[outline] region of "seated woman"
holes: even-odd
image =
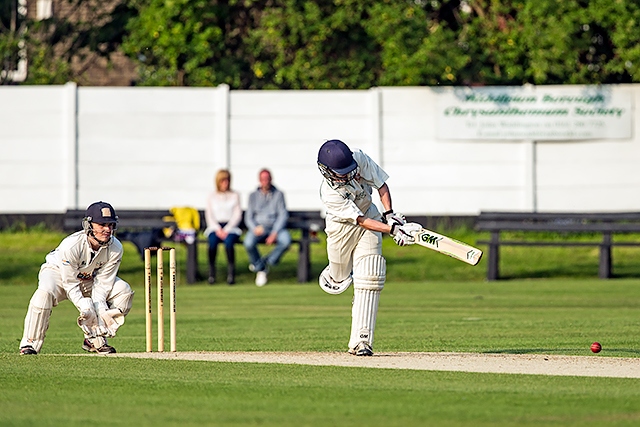
[[[208,282],[213,285],[216,281],[216,263],[217,247],[219,243],[224,243],[227,259],[227,284],[235,284],[235,251],[234,246],[239,240],[241,233],[239,226],[242,219],[242,212],[239,194],[231,189],[231,176],[229,170],[223,169],[217,172],[215,179],[215,190],[209,194],[205,208],[206,229],[204,234],[208,237],[209,247],[208,253],[209,263],[209,273]]]

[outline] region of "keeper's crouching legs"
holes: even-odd
[[[110,309],[117,308],[125,316],[129,313],[132,307],[134,292],[128,283],[118,277],[117,276],[112,290],[107,300],[108,305]]]
[[[23,337],[20,343],[20,348],[30,347],[39,353],[42,347],[46,332],[49,326],[49,321],[53,305],[54,297],[48,292],[38,288],[34,293],[30,301],[24,324],[24,330]]]
[[[354,295],[352,310],[352,318],[351,335],[349,343],[349,353],[360,356],[369,356],[373,354],[372,350],[374,338],[374,333],[380,296],[386,277],[386,262],[383,256],[377,254],[364,257],[354,265],[353,277]]]

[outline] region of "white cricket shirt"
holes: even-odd
[[[334,188],[324,178],[320,188],[320,197],[326,209],[327,220],[356,223],[359,216],[363,216],[371,218],[378,214],[378,210],[372,204],[372,188],[379,189],[389,177],[385,171],[366,154],[359,149],[353,149],[353,157],[358,165],[358,173],[355,179],[343,186]]]

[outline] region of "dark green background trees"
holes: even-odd
[[[640,4],[634,0],[514,0],[508,1],[474,0],[463,1],[391,0],[366,1],[356,0],[117,0],[110,13],[83,20],[91,25],[69,22],[51,22],[30,27],[30,83],[44,83],[75,78],[66,67],[77,50],[88,49],[105,57],[117,51],[124,53],[139,65],[136,85],[214,86],[224,82],[234,89],[341,89],[368,88],[373,86],[571,84],[625,83],[640,81]],[[66,48],[61,55],[53,48],[64,40]],[[86,5],[91,0],[65,0]],[[8,33],[3,27],[0,46]]]
[[[18,13],[18,4],[16,0],[10,1],[0,1],[0,84],[3,84],[9,80],[10,72],[17,70],[18,66],[19,56],[21,52],[20,42],[25,33],[24,11]]]

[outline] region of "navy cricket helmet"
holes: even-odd
[[[324,143],[319,150],[317,163],[320,171],[324,178],[334,187],[342,186],[354,179],[357,173],[358,164],[353,157],[353,153],[345,143],[339,140],[329,140]]]
[[[113,207],[108,203],[100,201],[89,205],[86,211],[85,216],[86,220],[90,222],[94,222],[99,224],[118,223],[118,218]]]
[[[324,143],[319,150],[318,159],[318,163],[319,163],[329,168],[338,174],[345,175],[356,169],[357,164],[353,158],[353,154],[347,145],[343,142],[339,140],[329,140]]]
[[[87,208],[82,223],[83,228],[86,234],[96,240],[100,246],[106,247],[112,242],[113,232],[116,229],[118,218],[113,207],[108,203],[100,201],[91,204]],[[95,234],[93,228],[92,223],[101,224],[113,224],[108,240],[100,240]]]

